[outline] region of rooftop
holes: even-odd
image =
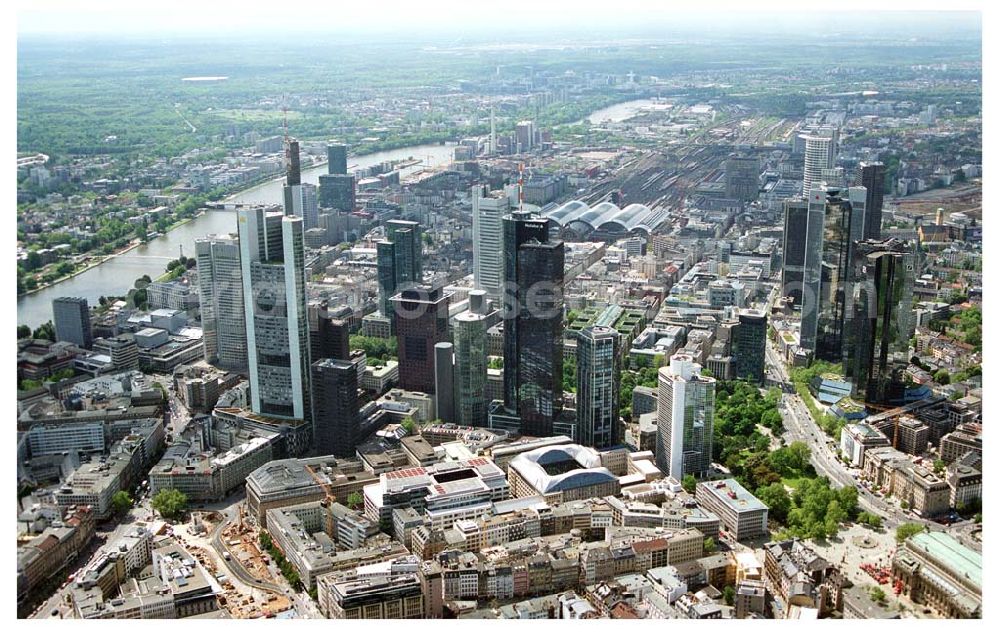
[[[921,533],[911,537],[908,541],[913,547],[943,563],[957,575],[963,576],[981,590],[982,584],[982,555],[963,545],[951,536],[943,532],[935,531]]]
[[[544,447],[525,452],[513,459],[510,464],[538,493],[549,494],[603,482],[609,482],[618,480],[608,469],[602,466],[600,458],[592,449],[574,444],[567,444]]]
[[[699,483],[699,492],[703,486],[706,493],[711,493],[729,507],[739,512],[745,512],[759,510],[767,510],[768,508],[734,479],[721,480]]]

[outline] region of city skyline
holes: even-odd
[[[18,13],[16,215],[16,601],[18,618],[131,619],[818,619],[835,629],[840,619],[983,618],[983,426],[992,409],[983,367],[989,228],[984,216],[984,45],[991,40],[979,12],[915,2],[906,12],[849,2],[834,11],[768,3],[670,9],[642,0],[597,4],[387,3],[376,8],[307,2],[289,6],[42,2]]]

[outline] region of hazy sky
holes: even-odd
[[[647,0],[379,0],[364,3],[357,0],[300,0],[291,2],[240,0],[168,0],[156,2],[145,0],[22,0],[18,1],[18,34],[139,34],[264,32],[281,33],[304,32],[405,32],[411,34],[457,31],[468,33],[497,31],[650,30],[678,31],[690,29],[708,31],[757,28],[771,32],[786,29],[820,28],[829,24],[830,13],[801,11],[809,2],[712,0],[712,13],[698,13],[690,10],[697,3]],[[894,9],[903,6],[908,10],[875,22],[889,28],[911,27],[934,29],[949,23],[964,28],[978,28],[978,14],[944,15],[909,11],[915,9],[978,9],[981,2],[954,0],[947,3],[916,0],[901,2],[839,0],[837,9]],[[849,25],[851,17],[841,15],[839,29]],[[875,27],[870,20],[859,20],[859,24]],[[827,11],[831,5],[823,2],[818,5]]]

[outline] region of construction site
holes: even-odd
[[[243,515],[243,508],[240,504],[236,521],[231,523],[228,515],[215,511],[193,511],[191,523],[180,529],[177,537],[188,550],[219,583],[223,590],[218,602],[233,618],[246,619],[273,617],[292,608],[293,603],[286,594],[279,575],[269,570],[270,557],[260,551],[257,545],[256,531]]]

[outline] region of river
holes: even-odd
[[[236,211],[210,210],[204,214],[147,243],[55,285],[18,299],[18,324],[26,324],[34,328],[52,318],[51,304],[53,299],[64,296],[83,297],[96,306],[101,295],[122,296],[131,288],[134,281],[145,274],[155,278],[164,272],[167,263],[179,256],[182,249],[185,256],[192,257],[195,253],[194,241],[210,234],[236,233]],[[451,161],[455,145],[428,144],[384,151],[348,158],[349,169],[353,171],[386,161],[412,158],[424,161],[424,166],[416,165],[402,169],[400,174],[405,175],[418,171],[426,165],[437,166]],[[238,203],[282,204],[283,177],[231,195],[226,201]],[[318,183],[318,176],[327,171],[326,164],[305,169],[302,174],[303,182]]]
[[[53,299],[63,296],[86,297],[91,305],[97,305],[100,295],[122,296],[131,288],[134,281],[145,274],[155,278],[164,272],[166,264],[181,253],[189,257],[194,256],[194,241],[210,234],[237,233],[235,211],[212,210],[139,247],[58,284],[18,299],[18,324],[26,324],[34,328],[52,318],[51,304]],[[349,171],[359,170],[388,160],[418,159],[424,164],[401,169],[401,175],[405,176],[428,165],[437,166],[451,161],[455,144],[431,144],[407,147],[348,158]],[[282,179],[278,178],[227,197],[226,202],[249,204],[282,204]],[[595,124],[607,120],[622,121],[633,116],[643,108],[656,103],[651,98],[624,102],[592,112],[585,120]],[[301,180],[310,183],[318,183],[318,176],[328,171],[325,164],[304,169]]]
[[[619,122],[631,118],[637,114],[644,108],[651,106],[656,103],[654,99],[640,99],[616,104],[596,111],[587,116],[586,121],[592,124],[599,124],[605,121]]]

